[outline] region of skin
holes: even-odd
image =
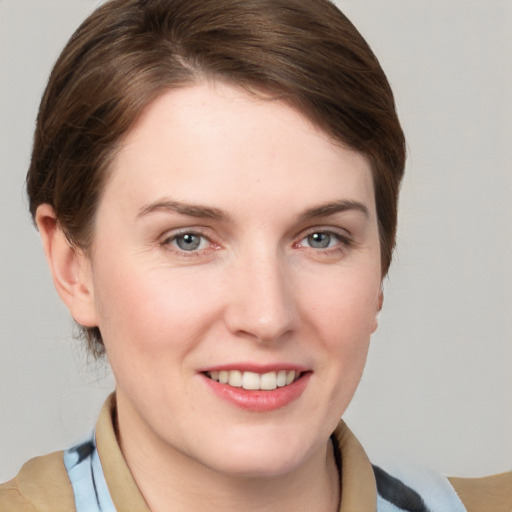
[[[281,102],[253,96],[236,87],[216,82],[206,82],[166,93],[155,101],[129,133],[114,163],[98,207],[93,246],[88,256],[67,244],[49,204],[39,207],[37,220],[56,286],[76,321],[87,326],[99,326],[116,380],[120,442],[125,458],[151,510],[205,510],[338,510],[338,480],[329,438],[355,392],[365,364],[370,336],[377,327],[377,314],[382,301],[379,240],[371,170],[363,155],[337,144],[294,109]],[[247,411],[213,393],[203,372],[208,367],[249,363],[260,365],[299,365],[307,370],[307,385],[299,397],[282,407],[264,412]],[[200,244],[193,250],[185,244],[187,232]],[[319,248],[319,238],[328,244]]]

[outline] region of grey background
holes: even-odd
[[[512,468],[512,72],[512,2],[508,0],[338,0],[339,5],[372,45],[391,81],[408,140],[409,156],[400,209],[398,247],[389,279],[385,281],[385,304],[377,334],[373,338],[368,365],[358,392],[345,417],[373,459],[402,455],[448,474],[473,477]],[[91,430],[102,402],[114,385],[107,368],[88,359],[79,343],[72,340],[72,322],[53,289],[36,230],[31,226],[23,188],[37,106],[51,66],[65,42],[82,19],[100,2],[93,0],[0,0],[0,481],[12,477],[23,462],[32,456],[69,446]]]

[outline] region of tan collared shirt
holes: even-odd
[[[63,452],[56,453],[33,459],[26,463],[14,479],[0,486],[0,512],[68,512],[75,511],[73,492],[63,460]],[[106,481],[113,502],[118,512],[150,512],[148,507],[135,482],[121,452],[114,430],[115,398],[111,395],[102,409],[96,428],[96,443]],[[341,457],[341,481],[342,497],[339,512],[375,512],[377,507],[377,488],[373,468],[365,452],[355,437],[344,423],[340,422],[334,434]],[[468,512],[512,512],[512,472],[484,478],[470,479],[451,478],[451,482],[465,506]]]

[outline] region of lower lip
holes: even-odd
[[[307,372],[292,384],[267,391],[257,390],[248,390],[219,383],[203,375],[205,382],[217,396],[241,409],[254,412],[266,412],[276,410],[286,406],[299,398],[307,386],[311,373]]]

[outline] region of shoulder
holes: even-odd
[[[373,466],[378,493],[379,510],[387,511],[390,503],[394,506],[389,510],[399,510],[429,512],[427,511],[474,512],[512,512],[512,472],[478,478],[458,478],[454,477],[446,478],[427,469],[408,465],[395,466],[390,473],[377,466]]]
[[[15,478],[5,483],[0,485],[0,512],[71,512],[75,510],[73,493],[63,461],[63,452],[57,452],[32,459],[25,464]]]
[[[485,512],[489,511],[498,512],[512,512],[512,472],[507,472],[501,474],[479,478],[448,478],[451,484],[465,505],[468,512]]]

